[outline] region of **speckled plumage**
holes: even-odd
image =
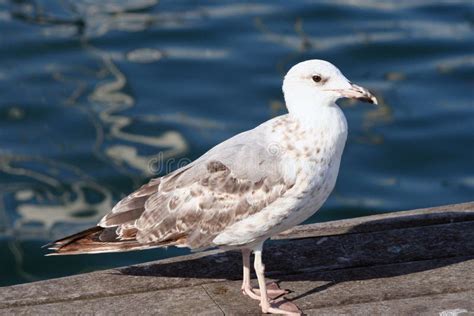
[[[270,236],[297,224],[312,215],[327,198],[334,185],[347,132],[344,116],[338,107],[324,109],[330,119],[319,125],[307,126],[288,114],[273,119],[249,131],[240,134],[220,144],[192,163],[161,178],[155,179],[118,203],[111,212],[102,219],[98,226],[116,228],[113,240],[124,240],[136,238],[139,243],[152,245],[169,241],[176,245],[199,249],[216,246],[231,248],[261,242]],[[111,230],[102,233],[101,239],[106,241],[105,235]]]
[[[323,69],[325,76],[320,86],[326,87],[330,93],[322,93],[315,88],[311,76],[315,70],[309,61],[293,67],[285,78],[283,88],[289,113],[272,119],[251,130],[239,134],[217,145],[195,161],[163,177],[154,179],[120,201],[98,224],[103,230],[95,233],[90,249],[71,247],[69,238],[55,245],[52,249],[73,252],[101,252],[130,250],[171,245],[200,249],[216,246],[226,248],[252,248],[271,236],[300,223],[309,217],[320,208],[334,187],[347,134],[347,125],[344,115],[334,101],[340,97],[334,88],[340,85],[348,85],[347,80],[334,66],[324,62],[318,62],[318,67]],[[113,248],[121,242],[121,247]]]
[[[54,242],[50,248],[60,254],[92,253],[134,250],[172,245],[197,249],[220,247],[227,249],[241,248],[244,260],[243,292],[253,298],[261,300],[262,312],[291,314],[295,312],[271,306],[267,294],[271,292],[280,295],[286,292],[278,289],[267,291],[264,279],[264,269],[261,259],[262,243],[271,236],[303,222],[320,208],[334,188],[347,135],[347,124],[343,113],[334,101],[342,97],[358,98],[376,104],[376,99],[365,89],[353,84],[344,77],[337,68],[325,61],[311,60],[295,65],[286,75],[283,84],[283,91],[289,113],[270,120],[253,129],[239,134],[217,145],[195,161],[163,177],[154,179],[123,199],[99,222],[98,226]],[[261,296],[257,295],[251,287],[248,263],[249,249],[255,252],[255,268],[258,278]]]

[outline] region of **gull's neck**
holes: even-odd
[[[342,111],[333,98],[313,92],[307,92],[301,93],[301,91],[295,91],[295,93],[291,93],[285,92],[285,100],[289,115],[300,122],[305,128],[313,130],[324,130],[345,133],[347,133],[347,125],[345,117]]]

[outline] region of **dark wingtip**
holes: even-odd
[[[373,99],[369,97],[361,97],[357,98],[357,99],[363,102],[365,102],[373,104],[375,103]]]
[[[46,248],[49,250],[53,251],[55,253],[50,253],[46,254],[46,256],[56,254],[62,248],[84,237],[89,235],[103,230],[105,228],[103,228],[99,226],[95,226],[90,228],[72,235],[59,239],[41,246],[41,250]]]

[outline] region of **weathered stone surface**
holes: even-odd
[[[55,303],[25,306],[0,310],[1,314],[9,314],[22,315],[26,314],[41,315],[57,315],[61,314],[66,315],[80,314],[97,315],[144,315],[148,314],[167,315],[171,312],[175,315],[185,315],[190,313],[191,309],[193,315],[222,315],[220,308],[214,303],[201,286],[194,287],[171,289],[134,294],[111,296],[85,300],[71,300]]]
[[[189,256],[164,260],[139,266],[139,273],[135,275],[131,272],[138,268],[132,268],[116,269],[101,271],[74,276],[0,288],[0,308],[11,306],[19,306],[42,303],[51,303],[60,300],[68,300],[89,299],[106,296],[119,295],[181,287],[189,287],[205,283],[225,280],[227,276],[236,279],[241,275],[240,257],[239,253],[225,253],[213,255],[208,253],[202,253]],[[227,257],[234,264],[224,264]],[[211,273],[215,266],[215,274]]]
[[[274,279],[282,288],[294,291],[285,297],[293,301],[304,311],[325,308],[329,310],[335,306],[362,304],[373,302],[437,295],[441,293],[458,293],[474,291],[474,256],[468,258],[464,257],[385,265],[343,269],[339,270],[286,275]],[[259,312],[258,304],[252,304],[252,299],[239,294],[240,281],[230,281],[203,285],[211,297],[220,307],[226,315],[241,312],[252,314]],[[474,299],[470,305],[474,313]]]
[[[324,316],[345,315],[364,316],[371,315],[381,315],[388,316],[409,315],[430,316],[434,315],[447,316],[452,316],[456,315],[463,316],[474,315],[474,291],[469,292],[453,293],[429,296],[424,296],[411,298],[386,301],[381,301],[368,303],[339,306],[335,306],[319,309],[305,310],[305,314],[309,316],[312,315]]]
[[[327,223],[307,225],[295,229],[287,236],[291,240],[278,240],[266,244],[264,255],[268,276],[294,292],[287,296],[309,314],[371,314],[431,314],[446,310],[459,308],[474,312],[472,295],[474,288],[474,202],[451,206],[379,215]],[[227,314],[259,314],[258,302],[240,294],[241,258],[239,253],[214,250],[202,253],[123,268],[96,272],[64,278],[0,288],[0,314],[75,314],[79,313],[126,314]]]

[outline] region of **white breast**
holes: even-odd
[[[342,155],[347,137],[347,123],[345,117],[342,112],[338,107],[330,108],[324,119],[317,125],[307,129],[304,137],[295,136],[294,146],[295,150],[286,152],[289,157],[285,164],[286,166],[294,164],[298,167],[288,168],[288,172],[292,172],[296,170],[296,174],[287,175],[298,177],[293,191],[291,192],[299,202],[291,209],[285,222],[280,224],[281,228],[278,230],[285,230],[302,222],[314,214],[323,204],[329,196],[335,185],[339,170]],[[302,126],[303,130],[307,127]],[[306,148],[310,148],[309,152]]]
[[[270,137],[268,141],[273,150],[278,151],[281,156],[280,168],[285,177],[294,180],[295,186],[283,196],[259,212],[230,226],[214,239],[214,244],[229,248],[258,243],[272,236],[301,223],[315,213],[324,203],[335,186],[342,154],[347,136],[347,125],[346,120],[341,110],[337,106],[326,109],[322,114],[320,120],[312,125],[308,125],[288,115],[283,116],[267,122],[265,128],[268,128]]]

